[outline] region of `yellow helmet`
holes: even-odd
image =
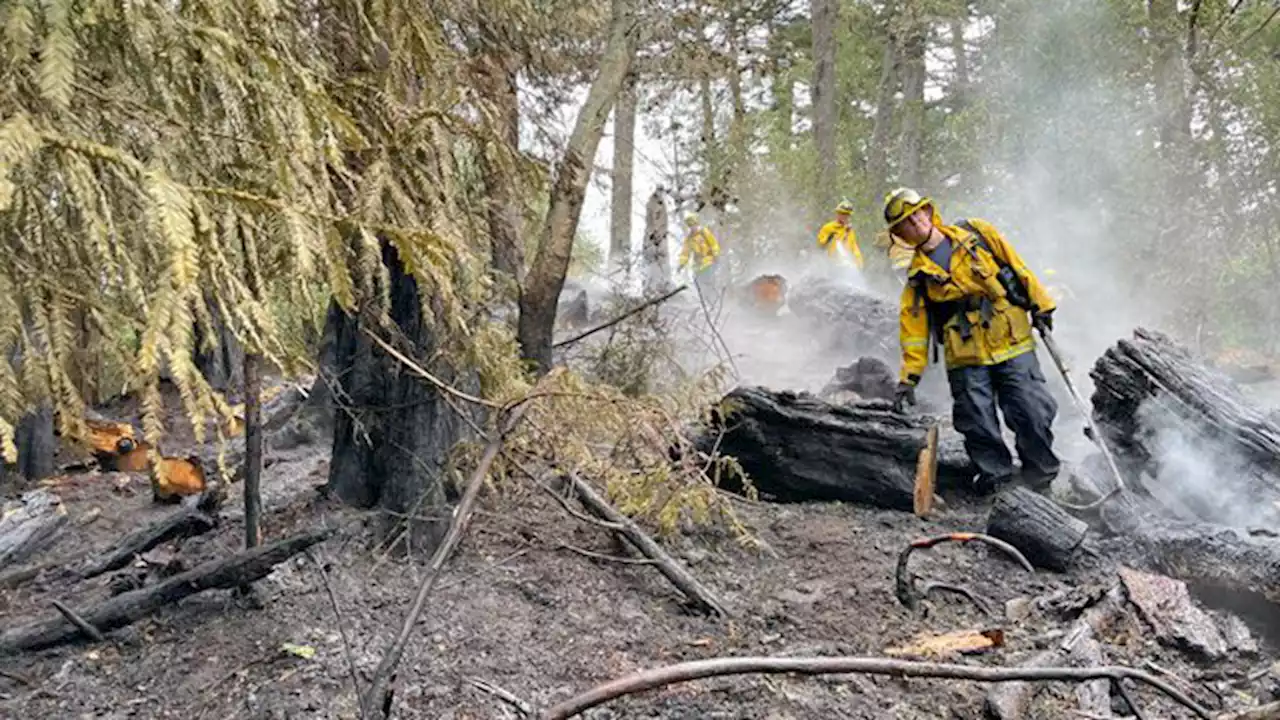
[[[699,216],[694,212],[687,212],[684,217],[684,222],[687,227],[696,227],[699,223]]]
[[[839,203],[835,209],[835,213],[845,215],[852,214],[854,210],[853,204],[848,200],[844,200]]]
[[[905,187],[899,187],[886,195],[884,201],[884,218],[887,226],[891,228],[922,207],[933,204],[930,198],[921,195],[913,189]]]

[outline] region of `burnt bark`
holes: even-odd
[[[520,299],[520,313],[517,334],[523,358],[532,362],[540,375],[548,372],[553,364],[552,350],[557,304],[565,279],[592,163],[603,131],[604,123],[630,69],[639,42],[640,24],[635,0],[613,0],[610,36],[597,75],[590,88],[556,172],[546,218],[539,236],[538,248]]]
[[[260,374],[261,356],[254,353],[248,353],[245,357],[244,375],[245,379],[245,398],[244,402],[245,430],[244,481],[243,485],[245,524],[245,547],[253,547],[261,543],[259,524],[262,504],[261,491],[261,477],[263,466],[263,437],[261,419],[261,379]]]
[[[737,460],[761,495],[780,501],[836,500],[912,512],[917,461],[933,417],[894,413],[887,401],[871,400],[836,406],[806,394],[773,391],[760,387],[740,387],[729,393],[694,443],[702,453],[714,449]],[[942,432],[938,456],[939,488],[946,489],[962,487],[974,474],[958,435],[948,429]],[[742,491],[741,482],[731,478],[724,482],[731,491]]]
[[[396,337],[389,337],[374,319],[364,315],[344,315],[336,329],[334,349],[338,389],[344,408],[336,414],[328,490],[352,506],[385,510],[391,518],[411,518],[409,539],[414,548],[431,550],[447,525],[448,513],[432,516],[448,503],[447,454],[457,442],[472,435],[459,413],[477,413],[474,406],[450,404],[449,399],[377,346],[365,331],[384,338],[445,382],[473,394],[479,391],[475,373],[461,372],[442,363],[429,364],[423,360],[440,348],[440,339],[433,334],[423,316],[423,299],[414,276],[407,274],[392,244],[382,241],[382,260],[390,277],[390,316]]]
[[[33,411],[23,416],[15,427],[14,441],[18,454],[17,461],[13,463],[0,463],[0,485],[11,479],[21,479],[29,484],[56,474],[55,456],[57,451],[53,407],[47,402],[43,402]]]
[[[1238,527],[1274,526],[1280,518],[1276,503],[1280,498],[1280,419],[1253,404],[1227,376],[1214,370],[1173,339],[1160,332],[1138,328],[1129,339],[1121,339],[1098,359],[1090,373],[1095,385],[1092,401],[1094,418],[1128,477],[1150,476],[1146,487],[1167,506],[1205,521]]]
[[[995,500],[988,518],[987,534],[1007,542],[1017,548],[1036,566],[1060,572],[1067,571],[1089,528],[1086,523],[1071,516],[1051,500],[1026,488],[1014,487],[1000,493]]]

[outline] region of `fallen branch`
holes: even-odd
[[[561,483],[568,486],[592,514],[621,528],[618,532],[646,557],[653,561],[656,568],[692,602],[704,610],[727,618],[730,614],[719,599],[706,588],[632,521],[620,513],[593,489],[575,476],[569,474],[560,478]]]
[[[52,543],[68,520],[68,516],[58,496],[44,489],[37,489],[23,494],[19,500],[5,503],[3,516],[0,520],[0,568],[23,561]]]
[[[1122,666],[1083,668],[1050,667],[1038,668],[998,668],[865,657],[795,657],[783,658],[761,657],[738,657],[700,660],[642,671],[598,686],[554,706],[541,715],[540,720],[566,720],[587,710],[618,698],[672,684],[713,677],[751,673],[783,674],[792,673],[807,675],[860,673],[898,677],[961,679],[981,682],[1030,681],[1062,681],[1079,682],[1102,678],[1115,680],[1127,678],[1149,685],[1205,720],[1214,720],[1209,712],[1179,690],[1157,677],[1136,669]]]
[[[215,520],[201,512],[188,508],[183,508],[125,536],[115,546],[94,559],[89,560],[79,571],[80,576],[86,579],[124,567],[135,557],[167,541],[202,534],[215,528]]]
[[[915,588],[915,583],[919,577],[908,571],[908,565],[911,554],[918,549],[927,549],[945,542],[953,542],[966,543],[976,541],[998,549],[1019,563],[1029,572],[1034,572],[1032,565],[1017,549],[1005,542],[981,533],[958,532],[935,537],[919,539],[912,542],[900,553],[895,571],[895,594],[900,603],[912,610],[916,609],[922,596],[921,592]]]
[[[688,284],[684,284],[667,293],[646,301],[612,319],[569,338],[552,344],[553,349],[573,344],[582,340],[589,336],[609,328],[650,307],[661,303],[681,292],[688,288]]]
[[[388,689],[428,598],[438,579],[443,566],[461,539],[471,517],[475,501],[493,462],[501,450],[506,436],[515,429],[530,405],[526,403],[519,403],[510,410],[489,442],[469,480],[463,495],[453,513],[453,519],[445,536],[434,552],[398,635],[383,657],[366,691],[360,700],[362,716],[370,718],[384,718],[389,716],[392,697]],[[531,392],[536,392],[554,373],[545,376]]]
[[[959,585],[936,582],[928,582],[919,591],[920,597],[927,598],[930,593],[944,591],[959,595],[967,599],[981,612],[988,617],[992,616],[992,612],[986,600],[978,596],[969,589]]]
[[[1114,688],[1123,700],[1134,717],[1138,720],[1147,720],[1146,716],[1137,704],[1132,695],[1118,678],[1112,678],[1111,681]]]
[[[353,684],[353,692],[358,703],[360,696],[360,686],[359,677],[352,651],[352,647],[346,631],[346,624],[342,614],[326,568],[326,565],[308,550],[305,555],[316,567],[321,577],[327,593],[343,645],[344,654],[351,680]]]
[[[100,632],[108,632],[135,622],[160,608],[205,590],[235,588],[266,576],[275,566],[310,546],[323,541],[334,532],[330,529],[318,529],[203,564],[186,572],[171,577],[156,585],[120,594],[79,613],[81,617]],[[81,632],[60,616],[36,622],[0,633],[0,653],[11,653],[48,647],[71,640]]]
[[[495,697],[509,705],[523,717],[532,717],[536,714],[533,706],[501,687],[477,678],[468,679],[470,686]]]
[[[93,641],[99,643],[105,642],[105,638],[99,630],[85,620],[78,614],[70,608],[58,600],[52,600],[53,607],[78,629],[82,633],[88,638]]]

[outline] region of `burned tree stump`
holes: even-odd
[[[1060,572],[1067,571],[1089,528],[1086,523],[1071,516],[1051,500],[1024,487],[1014,487],[1000,493],[995,500],[988,519],[987,534],[1005,541],[1017,548],[1036,566]]]
[[[720,453],[735,457],[760,493],[780,501],[837,500],[911,512],[913,508],[917,461],[933,417],[894,413],[886,401],[866,401],[836,406],[806,394],[773,391],[760,387],[741,387],[730,392],[694,444],[704,453],[718,447]],[[939,487],[956,487],[974,475],[958,434],[943,429],[938,456]],[[743,488],[727,481],[729,490],[739,491]]]
[[[442,339],[435,335],[424,316],[424,301],[416,279],[406,271],[395,248],[385,240],[381,242],[383,264],[389,273],[390,315],[394,329],[390,331],[369,314],[331,314],[329,319],[335,323],[333,359],[343,409],[335,418],[328,490],[349,505],[385,510],[393,526],[402,526],[407,518],[411,532],[407,538],[414,548],[429,551],[438,543],[448,525],[449,512],[437,513],[448,504],[451,489],[445,481],[449,452],[457,442],[471,437],[471,430],[459,413],[471,413],[473,421],[480,418],[476,406],[465,400],[450,398],[377,344],[373,337],[379,337],[416,362],[441,349]],[[475,373],[458,371],[439,361],[423,366],[440,381],[468,393],[478,392],[479,381]]]
[[[1276,525],[1280,515],[1280,420],[1251,403],[1234,382],[1164,334],[1139,327],[1130,339],[1121,340],[1098,359],[1090,374],[1096,386],[1092,399],[1094,416],[1125,470],[1145,470],[1153,479],[1147,489],[1180,514],[1189,513],[1202,520],[1231,526]]]
[[[11,475],[31,483],[55,475],[57,445],[53,407],[47,403],[43,403],[35,409],[23,416],[15,427],[14,442],[18,452],[17,462],[11,464],[0,461],[0,483],[5,483]]]

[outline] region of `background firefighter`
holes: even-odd
[[[953,425],[964,436],[966,450],[979,471],[977,482],[980,490],[989,491],[1012,480],[1014,469],[1011,455],[1002,437],[997,405],[1015,436],[1024,482],[1037,490],[1048,486],[1061,466],[1053,448],[1052,426],[1058,405],[1049,392],[1035,353],[1033,327],[1051,329],[1055,302],[1010,244],[989,223],[974,218],[957,225],[945,225],[930,199],[908,188],[899,188],[885,197],[884,218],[892,234],[916,249],[901,296],[900,338],[903,361],[894,406],[900,410],[914,401],[914,388],[928,363],[928,352],[935,343],[943,345],[948,382],[953,399]]]
[[[719,244],[713,233],[701,223],[697,214],[690,212],[685,215],[685,223],[687,230],[678,259],[678,269],[683,272],[687,266],[692,266],[694,281],[703,291],[713,291],[710,297],[714,297],[718,286],[716,275],[719,256],[721,251]]]
[[[830,258],[838,257],[839,249],[843,248],[856,268],[863,269],[864,261],[856,238],[856,234],[850,223],[850,218],[854,208],[850,202],[844,201],[839,204],[835,210],[835,219],[823,225],[818,232],[817,241],[819,247],[825,249]]]

